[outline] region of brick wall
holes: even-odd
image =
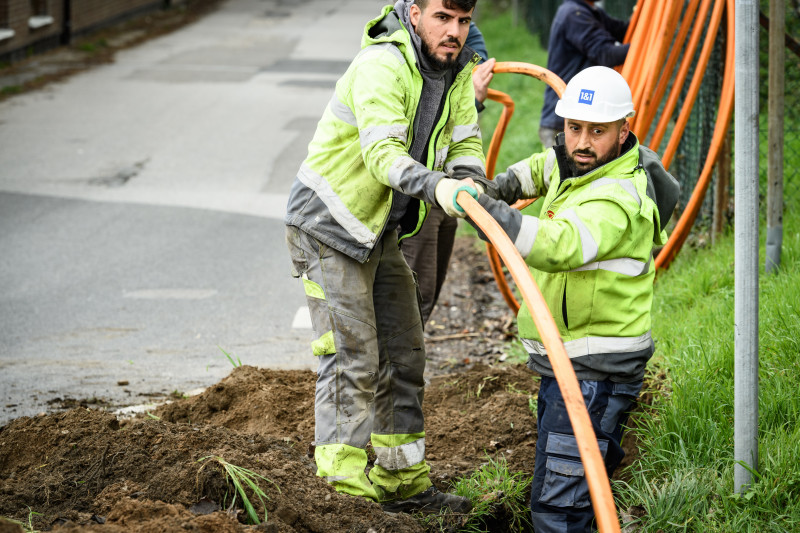
[[[29,0],[0,0],[0,51],[0,58],[4,57],[4,52],[22,48],[23,55],[29,52],[24,50],[38,42],[52,42],[57,44],[62,33],[64,0],[49,0],[40,3],[40,13],[36,12],[36,3]],[[49,22],[44,18],[33,19],[34,16],[46,15],[52,18]],[[13,36],[9,36],[9,30],[13,32]]]
[[[60,45],[69,43],[71,38],[113,24],[140,13],[179,3],[182,0],[0,0],[0,62],[13,63],[31,55]]]

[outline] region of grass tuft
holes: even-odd
[[[222,347],[218,346],[218,347],[222,352],[234,368],[237,368],[242,366],[243,364],[238,356],[234,359],[234,357],[223,349]]]
[[[261,523],[249,496],[247,489],[249,488],[253,495],[259,499],[264,510],[264,522],[267,522],[268,514],[266,508],[266,502],[269,498],[259,484],[259,480],[274,484],[280,493],[280,488],[273,482],[267,478],[251,470],[230,463],[218,456],[206,456],[197,461],[202,462],[209,460],[218,464],[222,467],[226,475],[226,480],[232,484],[234,489],[232,498],[230,504],[224,503],[230,508],[235,507],[237,496],[241,499],[250,524],[257,525]],[[202,468],[209,463],[205,463]]]
[[[467,521],[458,531],[468,533],[477,533],[489,530],[520,531],[529,531],[531,528],[527,498],[532,477],[522,472],[510,472],[505,457],[500,456],[496,459],[487,456],[487,462],[469,477],[459,480],[455,485],[454,489],[457,494],[469,498],[474,504]]]

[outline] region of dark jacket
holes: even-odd
[[[577,73],[591,66],[602,66],[613,67],[623,64],[630,45],[621,43],[627,30],[628,22],[612,18],[599,8],[590,6],[585,0],[565,0],[554,16],[549,39],[547,69],[555,73],[566,83]],[[539,126],[559,130],[563,130],[563,118],[557,116],[554,110],[559,97],[551,88],[547,87]]]

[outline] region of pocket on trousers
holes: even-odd
[[[628,414],[633,407],[640,393],[642,385],[641,381],[628,384],[615,383],[611,393],[608,398],[608,402],[606,410],[601,421],[601,427],[604,432],[611,434],[616,430],[618,424],[623,424],[627,422]]]
[[[336,353],[332,322],[330,317],[328,304],[322,287],[318,284],[308,279],[307,275],[304,273],[302,277],[313,328],[317,338],[311,342],[313,356],[330,355]]]
[[[292,263],[291,275],[295,278],[299,278],[306,273],[309,267],[307,258],[305,256],[305,252],[302,245],[300,230],[292,226],[287,226],[285,238]]]
[[[543,486],[539,501],[541,503],[558,507],[571,507],[580,508],[592,505],[582,462],[554,457],[548,457],[546,464],[546,472]]]

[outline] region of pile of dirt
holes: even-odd
[[[260,483],[269,498],[265,506],[253,501],[261,518],[267,512],[266,531],[334,532],[417,532],[425,529],[410,516],[385,514],[377,504],[339,494],[313,473],[313,395],[315,376],[311,371],[276,371],[244,366],[235,369],[228,377],[198,396],[178,400],[157,409],[151,416],[121,421],[108,412],[79,408],[62,413],[15,419],[0,431],[0,514],[26,523],[31,510],[34,528],[79,531],[245,531],[240,502],[230,510],[232,489],[217,458],[260,474],[271,481]],[[532,471],[535,440],[529,400],[535,393],[536,382],[523,366],[492,367],[476,364],[470,371],[435,376],[427,387],[425,406],[428,454],[435,483],[445,491],[452,480],[470,474],[490,457],[505,456],[512,471]]]
[[[121,420],[99,408],[78,407],[68,411],[16,419],[0,429],[0,514],[39,530],[123,532],[179,531],[364,532],[420,532],[433,529],[411,516],[384,514],[378,504],[339,494],[314,473],[313,451],[315,374],[310,371],[280,371],[243,366],[197,396],[176,399],[145,416]],[[450,276],[431,322],[438,326],[426,335],[433,338],[424,404],[427,455],[434,483],[444,491],[491,460],[504,460],[511,471],[532,474],[536,439],[535,416],[530,409],[538,389],[538,379],[522,364],[501,363],[509,310],[499,297],[482,248],[474,247],[472,238],[458,239]],[[270,481],[258,480],[268,499],[252,501],[263,524],[248,527],[241,500],[232,501],[234,490],[223,469],[223,461],[248,469]],[[446,530],[456,530],[469,517],[451,517]],[[0,531],[22,531],[22,527],[0,522]],[[635,441],[628,444],[628,461],[636,456]],[[508,531],[500,520],[490,531]]]

